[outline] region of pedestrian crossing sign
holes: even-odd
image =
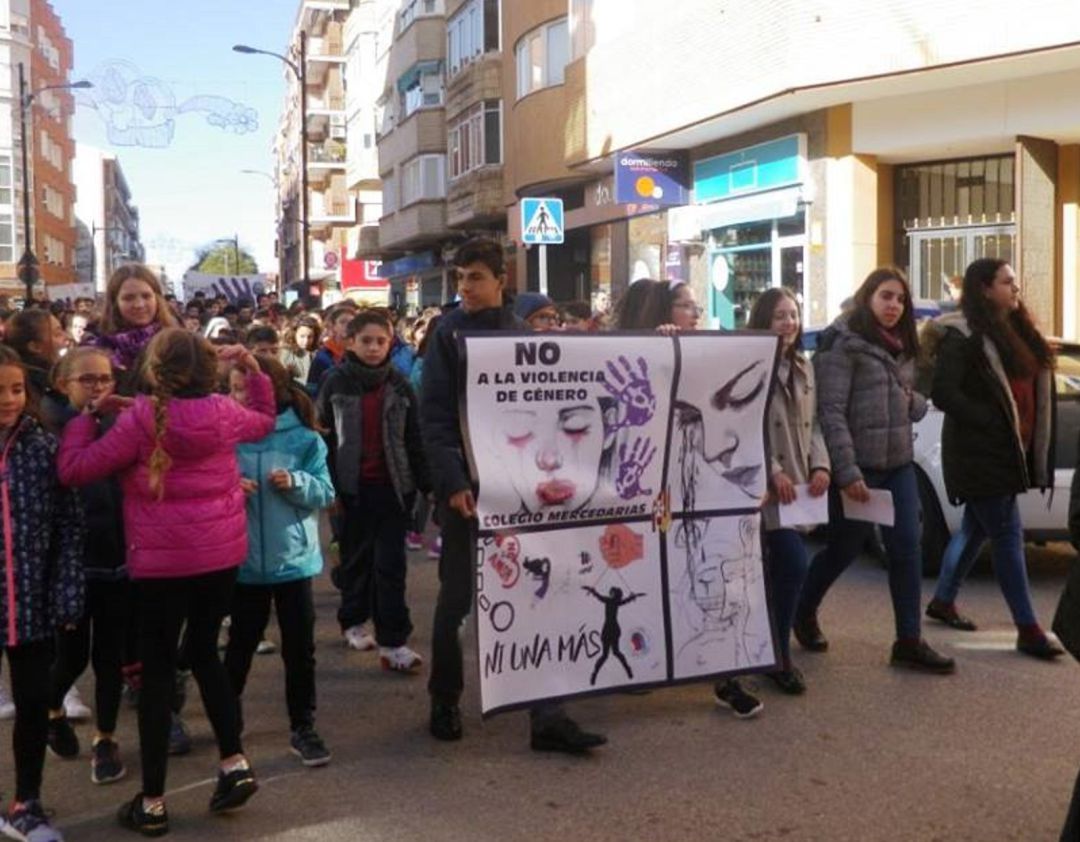
[[[551,244],[560,244],[564,242],[564,223],[563,204],[562,199],[548,197],[544,198],[524,198],[521,202],[522,241],[526,244],[544,245]]]

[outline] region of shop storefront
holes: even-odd
[[[394,260],[381,262],[377,276],[389,282],[389,302],[391,306],[413,315],[426,307],[440,305],[447,300],[451,292],[447,286],[445,269],[435,252],[423,252]]]
[[[799,133],[696,161],[693,166],[694,199],[697,206],[692,209],[693,226],[704,232],[708,264],[708,291],[704,304],[710,327],[744,328],[755,300],[766,288],[783,286],[791,290],[802,303],[806,296],[807,226],[806,135]]]

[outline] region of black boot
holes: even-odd
[[[456,741],[462,739],[463,731],[459,705],[432,701],[429,730],[433,737],[444,741]]]
[[[901,667],[923,672],[935,674],[950,674],[955,672],[955,663],[953,659],[941,655],[931,648],[925,640],[921,639],[917,641],[906,641],[898,640],[893,644],[890,664],[895,667]]]
[[[821,630],[815,612],[804,617],[796,616],[793,625],[793,633],[800,644],[804,649],[814,652],[825,652],[829,647],[828,641]]]
[[[607,737],[582,730],[575,721],[567,717],[561,717],[545,724],[532,727],[530,742],[532,750],[541,751],[560,752],[570,754],[582,754],[607,743]]]

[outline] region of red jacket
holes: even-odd
[[[129,576],[134,579],[196,576],[241,565],[247,554],[247,529],[245,504],[235,452],[236,444],[260,440],[275,428],[275,407],[271,382],[264,374],[248,374],[249,410],[227,396],[217,394],[191,399],[169,399],[164,446],[173,463],[163,477],[164,496],[158,501],[148,486],[148,464],[156,443],[151,399],[140,395],[132,408],[123,412],[111,429],[96,441],[96,421],[86,414],[70,421],[64,431],[58,459],[59,478],[65,485],[85,485],[119,472],[122,487]]]

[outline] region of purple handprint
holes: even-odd
[[[649,422],[655,413],[657,401],[648,378],[648,365],[643,357],[637,357],[638,370],[636,371],[626,356],[620,356],[618,360],[622,369],[609,359],[606,364],[611,380],[605,379],[604,386],[608,393],[621,404],[617,422],[609,427],[609,431],[643,426]]]
[[[643,474],[657,453],[657,448],[652,445],[651,438],[647,437],[637,437],[627,453],[627,443],[622,443],[619,448],[619,469],[615,483],[618,494],[624,499],[630,499],[640,496],[652,494],[652,488],[646,489],[642,488],[640,482]]]

